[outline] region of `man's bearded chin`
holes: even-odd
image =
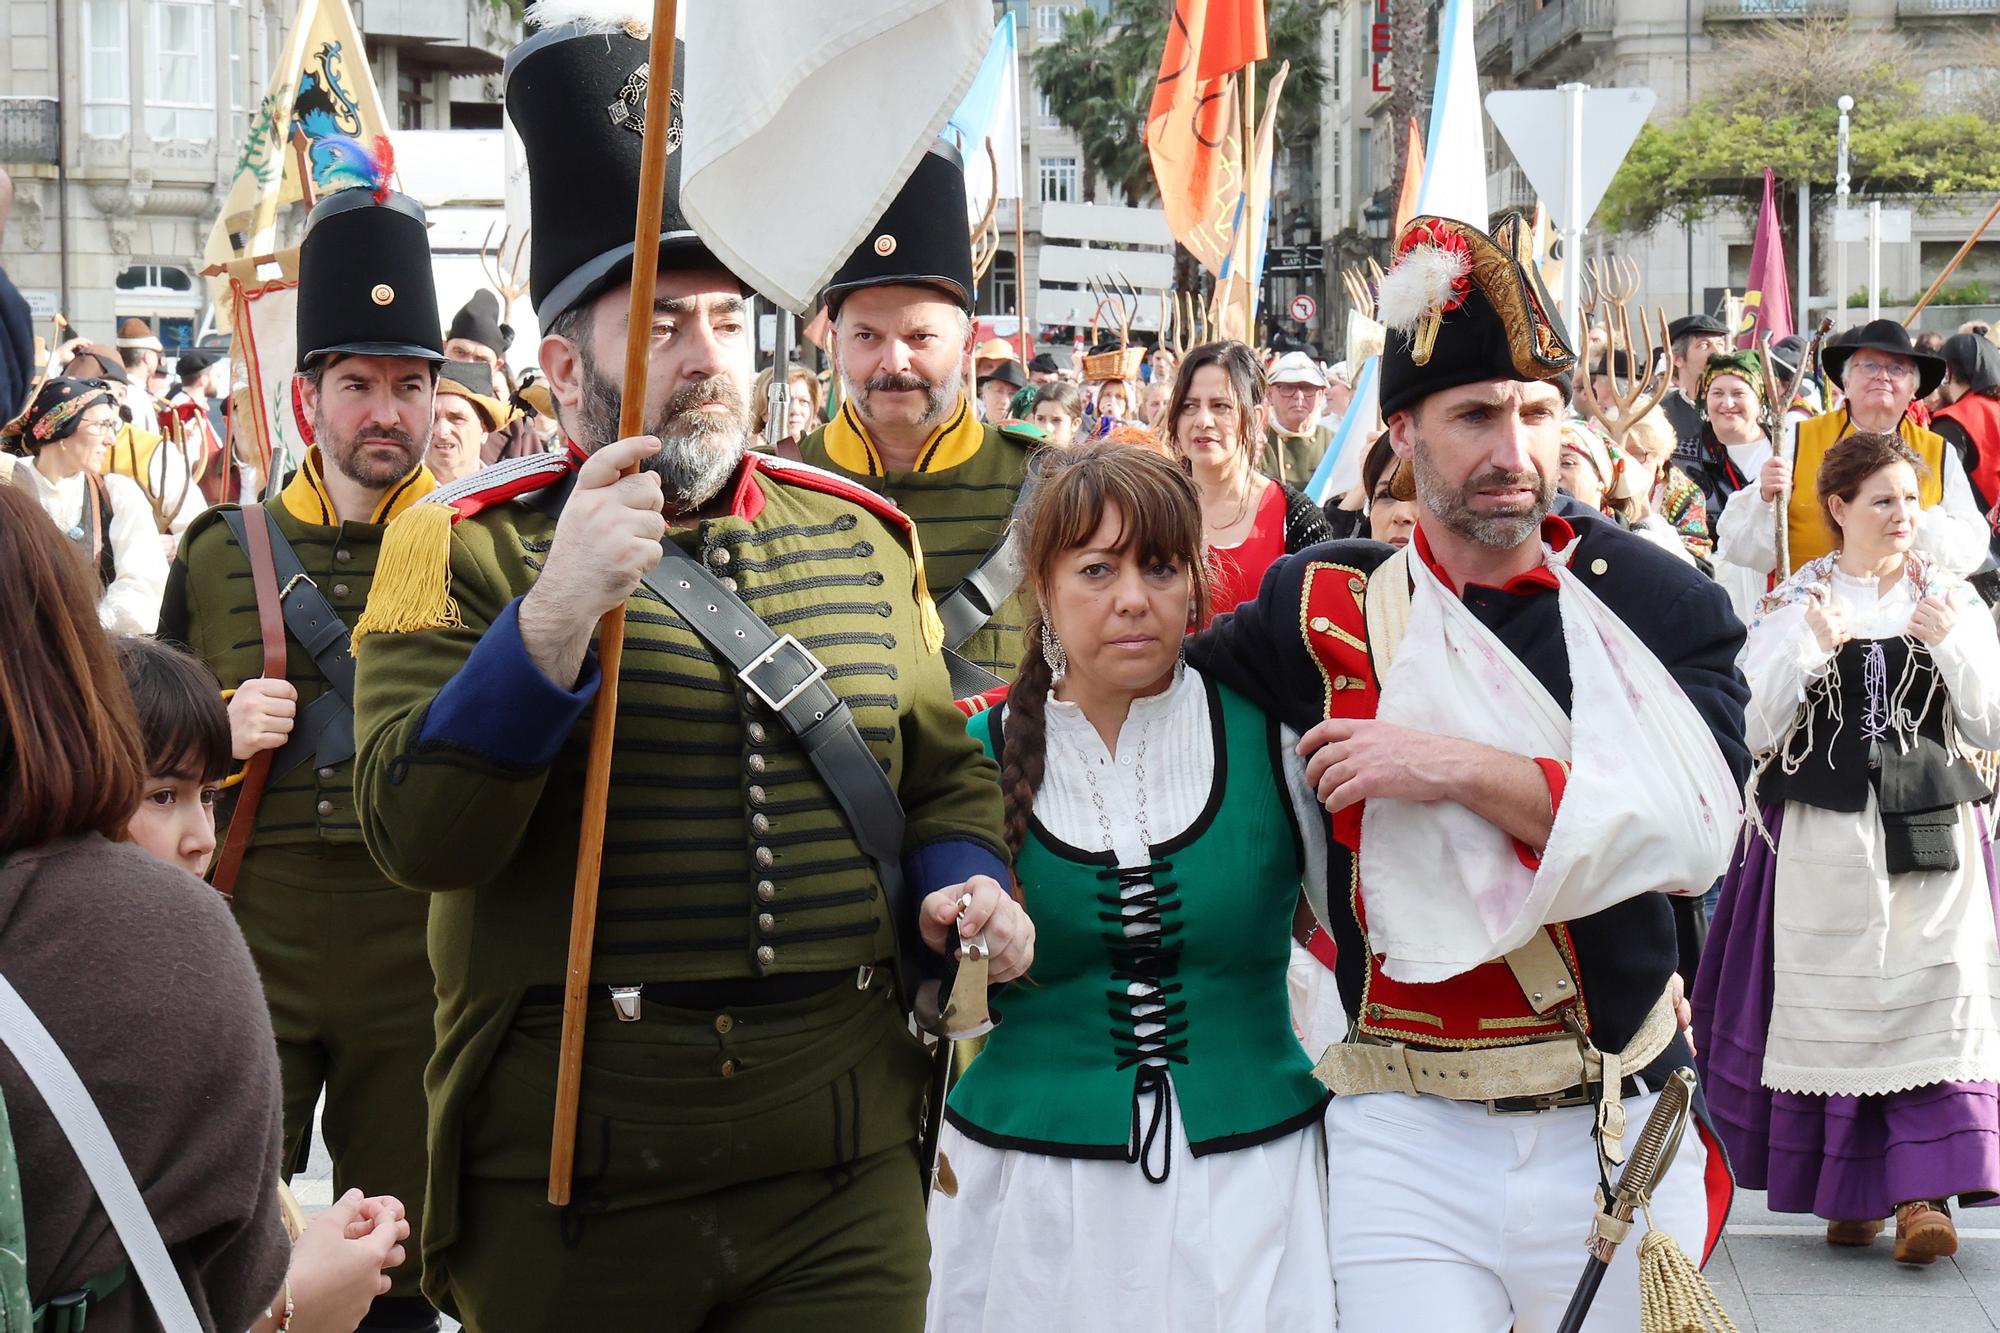
[[[335,440],[327,429],[324,415],[314,414],[314,436],[324,458],[342,475],[359,485],[372,490],[386,489],[415,470],[428,446],[399,427],[367,426],[349,440]],[[382,462],[363,450],[363,445],[392,442],[402,450],[400,461]]]
[[[1452,532],[1479,545],[1505,551],[1517,547],[1535,533],[1554,503],[1555,482],[1534,472],[1515,474],[1493,471],[1479,474],[1454,487],[1437,472],[1426,444],[1419,435],[1414,444],[1413,457],[1416,486],[1420,502]],[[1476,510],[1472,502],[1483,488],[1520,486],[1530,488],[1535,496],[1530,502],[1501,509]]]
[[[912,371],[878,373],[858,385],[848,374],[843,362],[840,374],[845,396],[856,404],[864,419],[874,418],[872,397],[875,392],[919,392],[925,394],[925,409],[917,424],[926,428],[940,424],[956,406],[963,395],[964,369],[962,362],[955,362],[950,372],[943,380],[933,381]]]
[[[646,422],[642,432],[660,439],[662,449],[640,465],[660,476],[668,507],[684,512],[697,509],[715,497],[738,467],[746,448],[749,431],[749,411],[735,384],[720,375],[678,389],[654,418]],[[586,356],[582,399],[577,407],[585,443],[592,450],[619,438],[620,393],[599,375]],[[729,410],[719,413],[699,410],[710,404],[721,404]]]

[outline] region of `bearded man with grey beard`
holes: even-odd
[[[745,289],[681,216],[670,170],[651,312],[642,435],[619,438],[639,169],[631,132],[603,114],[615,102],[644,121],[644,19],[609,30],[575,22],[536,33],[508,61],[507,104],[526,149],[536,247],[531,274],[544,369],[568,449],[492,464],[391,525],[378,590],[359,629],[357,798],[366,845],[392,880],[429,894],[439,1047],[428,1076],[433,1204],[422,1239],[426,1292],[470,1329],[921,1329],[928,1274],[916,1140],[928,1064],[903,1007],[907,968],[946,967],[962,935],[985,931],[994,981],[1020,976],[1032,956],[1033,926],[1011,897],[996,772],[954,709],[914,534],[906,517],[870,490],[805,465],[745,452],[754,343]],[[605,613],[621,609],[626,622],[587,1009],[573,1198],[558,1208],[547,1197],[555,1076],[591,709],[605,706],[592,636]],[[888,847],[851,810],[883,811],[901,814]]]
[[[964,215],[964,175],[952,148],[934,145],[886,213],[835,275],[824,296],[834,332],[833,355],[844,395],[839,413],[799,444],[800,457],[891,499],[914,520],[923,545],[926,569],[943,617],[956,694],[976,695],[1014,677],[1024,647],[1018,571],[1002,549],[1008,523],[1042,437],[1032,426],[999,427],[979,421],[965,389],[973,342],[974,278]]]

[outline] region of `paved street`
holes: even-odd
[[[1722,1244],[1706,1273],[1741,1333],[1956,1333],[2000,1329],[2000,1208],[1960,1213],[1960,1255],[1926,1269],[1899,1265],[1891,1259],[1891,1228],[1868,1250],[1834,1249],[1825,1245],[1823,1225],[1815,1219],[1768,1212],[1762,1194],[1741,1190]],[[331,1204],[330,1161],[317,1137],[308,1171],[294,1183],[295,1195],[309,1214]]]

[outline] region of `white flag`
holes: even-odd
[[[766,296],[802,315],[811,309],[821,290],[890,204],[972,84],[993,36],[990,0],[764,0],[756,4],[705,3],[688,7],[681,200],[683,212],[723,264]]]
[[[1417,214],[1448,217],[1486,229],[1489,225],[1483,109],[1480,102],[1471,0],[1448,0],[1439,25],[1439,54],[1425,168],[1417,203]]]

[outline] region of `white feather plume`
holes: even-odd
[[[643,0],[535,0],[526,7],[525,16],[528,22],[544,31],[569,24],[579,24],[586,33],[608,33],[622,31],[644,32],[650,29],[652,10]]]
[[[1434,245],[1418,244],[1406,252],[1380,281],[1377,299],[1377,319],[1382,325],[1408,335],[1424,317],[1438,315],[1453,298],[1454,285],[1468,274],[1470,263],[1468,254]]]

